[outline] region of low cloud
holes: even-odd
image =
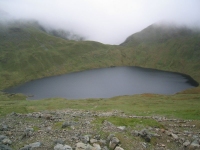
[[[153,0],[151,1],[141,0],[80,0],[34,0],[0,0],[0,20],[5,22],[12,19],[37,20],[41,24],[46,27],[52,28],[56,30],[61,29],[65,30],[84,37],[88,40],[92,40],[101,42],[107,44],[120,44],[130,35],[143,29],[151,24],[158,22],[171,22],[182,25],[182,24],[190,26],[199,27],[200,25],[200,0]]]

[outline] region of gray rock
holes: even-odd
[[[150,142],[151,140],[151,134],[146,130],[148,129],[144,129],[142,130],[138,133],[141,137],[145,139],[146,142]]]
[[[81,141],[86,144],[89,143],[90,139],[90,136],[89,135],[85,135],[81,137]]]
[[[72,148],[68,145],[64,145],[63,149],[64,148],[63,150],[72,150]]]
[[[96,140],[100,140],[101,136],[100,135],[96,135],[94,137]]]
[[[27,145],[23,147],[19,150],[31,150],[31,146]]]
[[[149,135],[149,131],[148,133],[147,129],[144,129],[140,131],[139,134],[140,136],[145,137],[147,135]]]
[[[63,146],[63,145],[58,143],[55,147],[54,145],[54,150],[62,150]]]
[[[94,150],[94,146],[93,148],[89,143],[88,145],[87,143],[86,148],[85,150]],[[79,150],[79,149],[78,148],[78,150]],[[80,148],[80,150],[81,150],[81,149]]]
[[[19,115],[15,112],[13,112],[9,115],[13,116],[17,116]]]
[[[50,114],[43,114],[43,116],[42,117],[48,120],[51,120],[52,119],[52,115]]]
[[[28,145],[32,147],[30,148],[36,148],[41,146],[43,144],[40,142],[34,142],[36,143],[32,143]]]
[[[193,135],[192,138],[194,140],[198,139],[198,136],[197,135]]]
[[[70,127],[72,124],[73,123],[67,121],[62,124],[62,128]]]
[[[117,128],[123,131],[127,128],[124,126],[120,126],[118,127]]]
[[[118,147],[118,145],[120,142],[118,138],[116,137],[112,137],[109,144],[109,148],[113,150],[114,150],[117,145]]]
[[[98,141],[101,146],[103,145],[104,147],[106,144],[106,140],[99,139],[101,140]]]
[[[99,144],[94,143],[93,146],[95,150],[101,150],[101,148]]]
[[[26,127],[25,132],[33,132],[35,130],[32,128],[27,128]]]
[[[114,134],[110,134],[107,138],[107,140],[109,143],[114,136],[115,138],[115,135]]]
[[[172,132],[166,130],[165,133],[169,136],[173,135],[172,134]]]
[[[186,140],[183,144],[184,147],[186,147],[190,145],[190,141],[188,140]]]
[[[118,146],[113,150],[124,150],[124,149]]]
[[[6,138],[2,140],[2,143],[6,145],[11,145],[12,143],[12,141],[10,139]]]
[[[5,145],[1,145],[0,143],[0,150],[12,150],[9,146]]]
[[[54,141],[55,146],[57,144],[64,144],[66,142],[61,139],[58,139]]]
[[[80,142],[76,144],[76,150],[85,150],[87,146],[88,145],[81,142]]]
[[[178,140],[179,139],[178,135],[172,133],[171,136],[176,140]]]
[[[33,133],[34,129],[32,128],[26,128],[22,137],[22,139],[28,137],[30,137]]]
[[[67,145],[57,144],[54,148],[54,150],[72,150],[72,148],[71,147]]]
[[[85,144],[81,142],[80,142],[76,144],[76,146],[75,150],[93,150],[93,147],[89,144]]]
[[[112,126],[114,125],[110,122],[106,120],[104,120],[103,123],[104,126]]]
[[[51,128],[50,126],[46,128],[46,132],[48,133],[52,130],[52,126]]]
[[[194,140],[190,145],[190,147],[191,149],[200,148],[199,141],[198,140]]]
[[[137,131],[133,131],[131,132],[133,136],[139,136],[139,132]]]
[[[2,125],[2,128],[1,126],[0,131],[8,131],[9,130],[7,125]]]
[[[101,149],[104,150],[109,150],[107,146],[105,146]]]
[[[8,137],[4,135],[0,135],[0,142],[6,138]]]
[[[97,140],[95,139],[90,139],[90,143],[93,144],[93,143],[97,143]]]

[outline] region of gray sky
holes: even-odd
[[[200,0],[0,0],[0,19],[9,17],[13,19],[34,19],[38,20],[41,24],[58,29],[60,28],[71,31],[78,34],[83,35],[88,40],[98,41],[107,44],[120,44],[130,35],[141,30],[150,25],[154,23],[161,22],[171,22],[175,23],[188,25],[193,26],[200,26]]]

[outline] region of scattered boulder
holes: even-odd
[[[2,143],[6,145],[11,145],[12,143],[12,141],[10,139],[6,138],[2,140]]]
[[[19,150],[31,150],[31,146],[27,145],[23,147]]]
[[[186,140],[183,144],[184,147],[186,147],[190,145],[190,141],[188,140]]]
[[[46,132],[49,133],[52,129],[53,128],[49,126],[46,128]]]
[[[199,141],[197,139],[195,140],[191,143],[189,147],[191,148],[189,149],[193,149],[200,148]]]
[[[179,138],[178,135],[177,135],[173,133],[170,135],[176,140],[180,139]]]
[[[95,139],[90,139],[90,143],[93,144],[93,143],[97,143],[97,140]]]
[[[105,146],[101,149],[104,150],[109,150],[107,146]]]
[[[133,131],[130,133],[134,136],[139,136],[139,132],[137,131]]]
[[[8,131],[9,130],[7,125],[3,125],[0,127],[0,131]]]
[[[118,127],[117,128],[123,131],[127,128],[124,126],[120,126]]]
[[[118,146],[113,150],[124,150],[124,149]]]
[[[75,150],[92,150],[94,148],[89,144],[85,144],[81,142],[80,142],[76,144],[76,146]]]
[[[54,141],[54,144],[64,144],[66,142],[61,139],[58,139]]]
[[[72,126],[72,123],[68,121],[64,122],[63,121],[62,128],[64,128]]]
[[[33,133],[34,129],[32,128],[26,128],[22,137],[22,139],[28,137],[30,137]]]
[[[167,131],[166,129],[165,133],[169,136],[173,135],[172,134],[172,132],[171,131]]]
[[[8,137],[4,135],[0,135],[0,142],[5,139],[8,138]]]
[[[67,145],[57,144],[54,148],[54,150],[72,150],[72,148],[71,147]]]
[[[63,110],[39,112],[35,112],[27,114],[15,114],[7,115],[6,118],[0,118],[0,134],[5,134],[0,136],[0,150],[12,150],[9,145],[13,144],[12,146],[19,149],[18,147],[23,144],[29,142],[29,144],[21,148],[21,150],[46,149],[63,150],[124,150],[121,146],[118,137],[113,134],[111,134],[105,139],[99,135],[100,132],[122,134],[124,135],[124,140],[128,139],[129,142],[130,137],[125,135],[130,132],[131,128],[127,128],[127,130],[125,126],[117,126],[108,121],[104,120],[100,126],[100,128],[96,128],[95,123],[94,125],[93,120],[97,119],[95,117],[115,116],[146,119],[151,118],[155,119],[150,116],[130,116],[116,112],[103,113],[101,112],[93,112],[74,110]],[[134,130],[130,133],[135,136],[139,136],[144,139],[133,138],[141,142],[134,144],[135,140],[132,144],[132,149],[149,149],[149,144],[152,149],[156,149],[158,150],[172,148],[167,146],[171,145],[176,148],[189,149],[200,149],[199,132],[197,125],[192,127],[193,120],[188,120],[184,121],[162,118],[156,120],[162,120],[161,124],[162,123],[166,128],[153,127],[149,127],[145,129],[137,131],[133,129]],[[157,144],[148,143],[146,142],[150,142],[152,137],[159,137],[163,139],[161,141],[157,140]],[[41,142],[30,143],[30,142],[34,140],[43,140],[45,146],[43,147]],[[36,133],[32,127],[40,128]],[[62,122],[64,123],[60,125],[60,130],[56,127]],[[24,139],[20,141],[22,134]],[[65,145],[65,143],[69,143],[72,145]],[[138,126],[139,128],[142,126]],[[182,127],[180,131],[180,127]],[[166,136],[169,135],[170,137]]]
[[[52,119],[52,115],[50,114],[46,114],[41,117],[43,117],[48,120],[51,120]]]
[[[1,144],[0,145],[0,150],[12,150],[9,146]]]
[[[90,136],[88,135],[83,136],[81,137],[81,141],[86,144],[89,143],[90,140]]]
[[[36,148],[41,146],[43,144],[40,142],[34,142],[36,143],[32,143],[28,145],[32,147],[30,148]]]
[[[81,142],[80,142],[76,144],[76,150],[82,150],[86,149],[87,146],[88,145]]]
[[[150,142],[151,140],[151,134],[146,130],[148,129],[144,129],[139,132],[139,136],[140,136],[144,139],[145,139],[146,142]]]
[[[101,146],[105,146],[106,144],[106,140],[99,139],[101,140],[98,141]]]
[[[109,143],[114,136],[115,138],[115,135],[114,134],[110,134],[107,138],[107,140]]]
[[[116,137],[112,137],[109,144],[109,148],[113,150],[117,147],[115,146],[118,146],[120,142],[118,138]]]
[[[32,143],[28,145],[26,145],[19,150],[32,150],[33,148],[37,148],[41,147],[42,143],[40,142],[34,142],[36,143]]]
[[[94,142],[93,146],[95,150],[101,150],[101,148],[99,144],[95,143]]]

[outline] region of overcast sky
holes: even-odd
[[[165,22],[171,22],[195,26],[200,26],[200,0],[0,0],[0,19],[9,17],[15,19],[34,19],[38,20],[41,24],[52,27],[57,29],[60,28],[71,31],[78,34],[83,35],[88,40],[98,41],[107,44],[120,44],[130,35],[143,29],[151,24],[164,21]]]

